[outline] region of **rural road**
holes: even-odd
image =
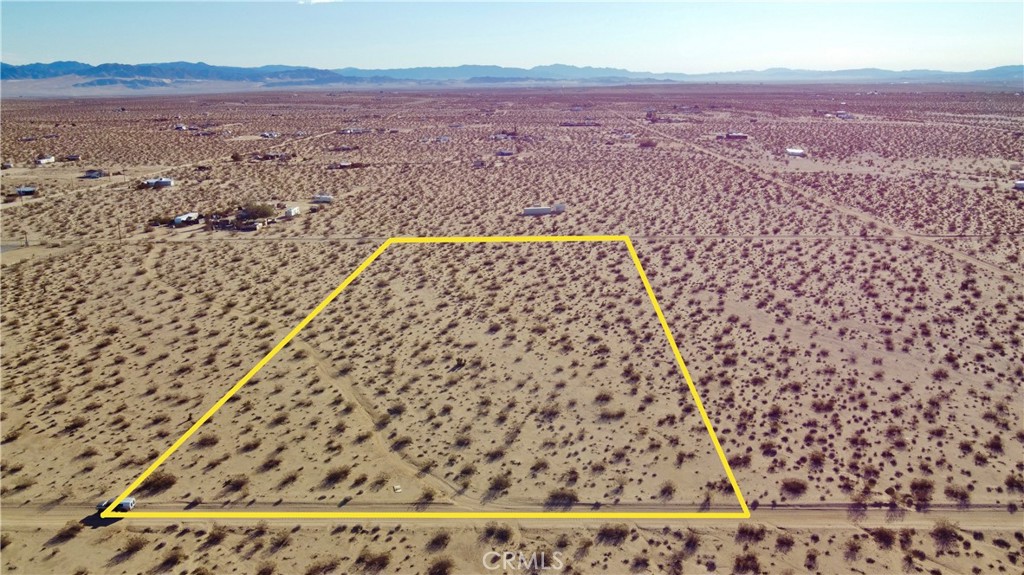
[[[1016,531],[1024,528],[1024,516],[1020,513],[1009,513],[1004,506],[973,506],[969,508],[943,508],[920,512],[908,511],[901,515],[894,515],[884,508],[873,508],[852,519],[844,504],[778,506],[774,509],[763,507],[753,511],[750,519],[693,519],[679,520],[649,519],[637,520],[552,518],[548,519],[504,520],[526,526],[547,527],[567,527],[585,524],[599,525],[604,523],[625,522],[642,526],[684,525],[711,528],[733,528],[741,523],[759,523],[780,528],[816,529],[877,527],[931,529],[937,521],[944,519],[956,523],[963,530],[999,530]],[[69,502],[43,504],[5,505],[0,511],[0,517],[6,529],[59,527],[70,521],[96,521],[94,503]],[[454,526],[483,525],[490,521],[485,519],[389,519],[375,520],[332,518],[278,518],[268,519],[246,518],[191,519],[129,518],[123,520],[133,525],[158,526],[182,522],[213,522],[228,525],[254,525],[260,521],[276,524],[327,525],[348,522],[370,523],[383,525],[404,524],[450,525]],[[332,504],[295,502],[276,505],[258,504],[230,510],[250,512],[336,512],[342,510]],[[345,511],[357,512],[380,511],[413,511],[410,505],[352,504],[343,507]],[[165,503],[150,503],[140,500],[137,510],[187,513],[183,502]],[[618,505],[615,510],[638,512],[666,511],[662,505]],[[192,510],[227,511],[223,506],[205,505]],[[450,510],[451,505],[435,505],[441,510]]]

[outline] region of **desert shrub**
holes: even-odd
[[[757,556],[753,553],[748,552],[737,556],[734,561],[734,567],[733,572],[738,574],[749,573],[760,573],[760,565]]]
[[[446,548],[449,543],[451,538],[449,533],[446,531],[441,531],[436,534],[427,542],[426,549],[431,552],[437,552]]]
[[[550,491],[545,501],[545,506],[552,508],[559,508],[563,509],[570,508],[579,501],[576,491],[568,488],[557,488]]]
[[[125,557],[130,557],[140,551],[147,546],[148,540],[143,536],[139,534],[132,534],[127,540],[124,547],[121,552]]]
[[[454,564],[450,558],[443,557],[434,560],[428,568],[427,571],[427,575],[451,575]]]
[[[790,549],[791,550],[795,543],[794,539],[791,535],[787,534],[780,534],[776,540],[775,549],[783,553],[787,553]]]
[[[796,498],[804,494],[807,489],[807,482],[804,480],[796,478],[787,478],[782,480],[781,489],[782,493],[788,497]]]
[[[804,567],[810,571],[816,570],[817,566],[817,559],[819,552],[815,549],[809,549],[806,554],[805,558]]]
[[[492,477],[489,483],[488,490],[490,493],[495,494],[501,493],[508,489],[511,485],[511,480],[508,475],[504,474]]]
[[[628,526],[624,524],[618,524],[614,525],[608,524],[604,524],[598,529],[595,540],[598,544],[614,546],[619,546],[623,544],[630,533]]]
[[[734,469],[741,469],[749,467],[751,462],[751,456],[748,454],[738,454],[740,455],[735,455],[729,458],[728,461],[729,466]]]
[[[625,415],[625,410],[620,408],[621,409],[613,409],[607,408],[601,410],[599,416],[599,420],[603,422],[607,422],[614,421],[622,419]]]
[[[336,557],[330,557],[316,561],[305,570],[305,575],[322,575],[330,573],[336,570],[340,564],[341,560]]]
[[[1004,481],[1004,483],[1009,492],[1024,492],[1024,478],[1020,475],[1010,472]]]
[[[649,558],[642,556],[636,556],[630,563],[630,570],[636,573],[643,572],[647,572],[649,568],[650,564]]]
[[[276,570],[276,564],[271,561],[263,561],[257,566],[256,575],[273,575]]]
[[[962,486],[956,485],[949,485],[945,487],[944,492],[945,496],[961,505],[966,505],[970,499],[970,493],[968,489]]]
[[[488,541],[498,543],[508,543],[512,538],[512,529],[506,525],[499,525],[496,523],[491,522],[486,525],[481,537],[484,541]]]
[[[958,527],[947,520],[940,520],[933,528],[930,534],[935,543],[937,548],[941,551],[945,551],[951,548],[959,539]]]
[[[895,532],[889,529],[883,527],[869,530],[869,532],[872,538],[878,545],[881,549],[889,549],[895,544],[897,536]]]
[[[186,559],[187,555],[180,547],[175,546],[168,551],[155,569],[156,572],[168,571],[179,564]]]
[[[82,523],[73,520],[66,523],[51,539],[47,541],[47,545],[54,545],[63,543],[72,539],[80,533],[84,527]]]
[[[226,480],[224,484],[225,489],[232,492],[238,492],[247,486],[249,482],[249,478],[244,475],[236,475]]]
[[[766,535],[766,528],[762,525],[741,524],[738,528],[735,538],[736,542],[759,542],[763,541]]]
[[[385,551],[378,553],[374,553],[364,549],[356,559],[356,564],[361,566],[364,571],[374,573],[383,571],[389,565],[391,557],[389,551]]]
[[[279,530],[270,538],[270,548],[271,552],[275,552],[290,544],[291,540],[291,534],[285,530]]]
[[[242,206],[247,218],[252,219],[272,218],[277,214],[276,209],[272,204],[258,203],[248,203]]]
[[[700,535],[698,532],[691,529],[683,536],[682,544],[683,546],[682,552],[686,558],[695,554],[700,545]]]
[[[351,468],[347,466],[338,466],[340,467],[335,467],[328,471],[328,472],[321,484],[321,488],[332,488],[338,483],[344,481],[350,474]]]
[[[660,486],[659,491],[659,496],[664,499],[669,500],[673,498],[675,494],[676,490],[676,486],[670,481],[666,481]]]
[[[913,497],[918,506],[926,506],[930,503],[934,489],[934,484],[931,480],[925,479],[914,479],[910,485],[910,490]]]
[[[856,537],[849,539],[844,543],[844,558],[851,561],[854,560],[858,557],[862,547],[860,540]]]
[[[222,525],[214,524],[207,536],[207,538],[203,545],[208,546],[214,546],[220,544],[228,536],[228,531],[226,527]]]
[[[163,492],[169,489],[175,484],[177,480],[176,476],[169,472],[159,469],[155,471],[143,482],[139,488],[140,493],[151,495]]]
[[[203,448],[211,447],[215,445],[219,442],[219,437],[214,434],[204,434],[199,437],[195,443],[196,447]]]
[[[3,533],[0,537],[0,550],[2,550],[8,546],[11,542],[11,536],[7,533]]]

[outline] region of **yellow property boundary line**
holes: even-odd
[[[394,237],[387,240],[363,262],[201,417],[168,449],[162,454],[99,515],[103,518],[135,517],[140,518],[194,519],[209,518],[213,519],[240,518],[262,519],[277,518],[315,519],[609,519],[747,519],[751,514],[671,332],[667,322],[629,236],[588,235],[583,236],[405,237]],[[543,242],[623,242],[627,248],[665,333],[676,360],[681,370],[742,510],[737,512],[460,512],[309,512],[211,511],[181,512],[113,511],[117,506],[134,491],[161,465],[174,453],[236,393],[247,383],[303,329],[391,245],[400,244],[485,243],[539,243]]]

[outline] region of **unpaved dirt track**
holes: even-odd
[[[893,514],[890,510],[873,508],[853,516],[843,504],[778,506],[774,509],[764,508],[753,511],[750,519],[698,519],[676,520],[652,519],[635,520],[583,519],[543,519],[513,520],[526,527],[562,527],[586,525],[593,526],[611,522],[625,522],[642,526],[686,525],[697,528],[732,528],[741,523],[760,523],[781,528],[799,529],[816,528],[868,528],[879,527],[931,529],[937,521],[945,519],[956,523],[963,530],[1018,530],[1024,527],[1024,514],[1007,512],[1005,506],[974,506],[963,509],[944,507],[922,512],[906,511],[903,515]],[[59,527],[70,521],[84,520],[95,513],[95,504],[79,502],[53,504],[5,505],[0,511],[0,516],[5,530],[41,527]],[[350,504],[342,508],[321,503],[285,502],[278,505],[254,505],[229,510],[252,513],[263,512],[395,512],[399,511],[416,512],[410,505]],[[462,526],[483,525],[490,520],[466,519],[405,519],[358,520],[335,518],[314,519],[275,518],[264,520],[271,523],[295,525],[319,525],[350,521],[387,525],[414,523],[435,526]],[[133,525],[154,526],[183,522],[221,523],[229,525],[253,525],[265,519],[252,518],[184,519],[128,518],[122,520]],[[140,500],[138,510],[189,513],[183,510],[185,503],[150,503]],[[626,512],[657,512],[667,510],[661,505],[620,505],[614,510]],[[490,511],[536,511],[536,509],[514,509],[492,504],[485,508]],[[434,505],[431,511],[449,511],[462,510],[453,505]],[[205,504],[203,511],[225,511],[229,509]]]

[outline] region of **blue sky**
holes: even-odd
[[[272,64],[304,65],[325,68],[387,68],[487,64],[527,67],[555,63],[626,68],[637,71],[700,73],[778,67],[825,69],[872,67],[902,70],[923,68],[961,71],[1024,63],[1024,1],[1007,2],[714,2],[637,3],[471,2],[340,2],[336,3],[262,2],[0,2],[0,59],[11,64],[73,60],[94,64],[113,62],[134,64],[185,60],[237,66]]]

